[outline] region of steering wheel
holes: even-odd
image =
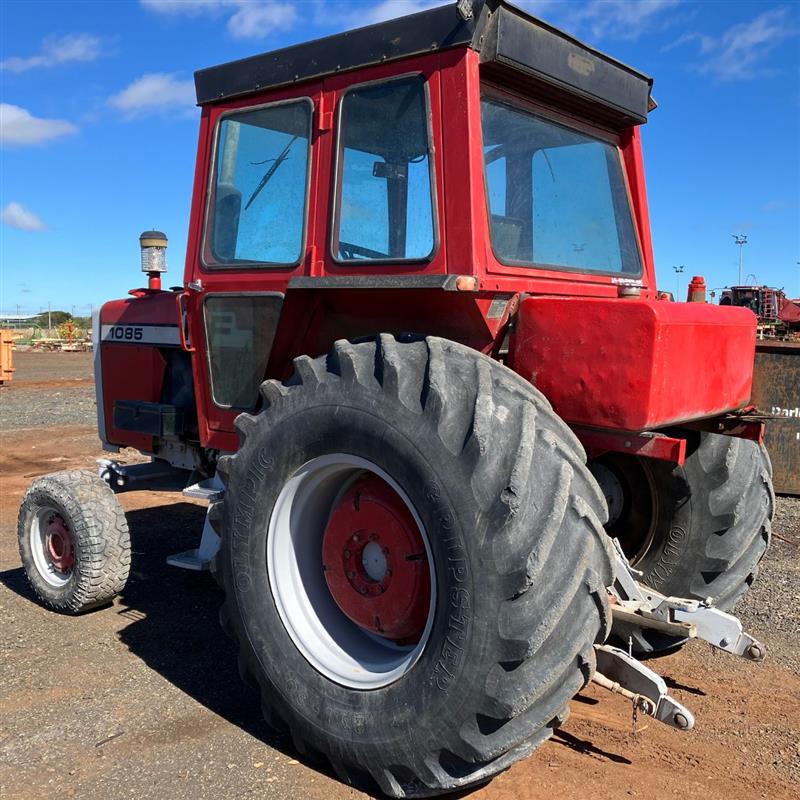
[[[339,241],[339,252],[341,257],[347,260],[356,260],[360,258],[365,259],[385,259],[389,258],[388,254],[348,242]]]

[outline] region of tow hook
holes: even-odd
[[[640,712],[665,724],[682,731],[690,731],[694,726],[694,716],[689,710],[669,695],[667,686],[663,678],[621,649],[608,645],[595,645],[597,668],[592,680],[603,688],[632,700],[634,707],[634,713]]]

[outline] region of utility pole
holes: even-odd
[[[739,234],[731,234],[740,250],[739,260],[738,285],[742,285],[743,252],[743,246],[747,244],[747,236]]]
[[[676,275],[676,301],[680,301],[680,275],[684,272],[685,266],[683,265],[679,265],[677,266],[673,266],[673,270],[675,271]]]
[[[51,304],[49,300],[48,303],[48,336],[50,337],[52,336],[51,313]]]

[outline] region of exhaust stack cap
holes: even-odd
[[[167,271],[166,252],[168,244],[167,236],[163,232],[155,230],[149,230],[142,233],[139,238],[141,253],[141,271],[147,273],[163,273]]]

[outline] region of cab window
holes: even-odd
[[[250,294],[238,295],[226,293],[205,296],[204,310],[207,350],[213,400],[218,407],[250,410],[256,405],[259,395],[259,387],[264,378],[281,310],[282,295],[275,293]]]
[[[636,275],[641,274],[641,262],[618,147],[606,141],[558,123],[532,112],[484,96],[481,106],[485,175],[493,251],[500,262],[506,264]]]
[[[349,262],[374,261],[415,261],[429,259],[435,248],[435,231],[432,164],[427,96],[424,80],[420,75],[349,89],[341,99],[337,164],[337,184],[332,247],[334,259]]]
[[[205,255],[208,266],[235,266],[239,264],[292,265],[299,263],[303,251],[306,219],[310,132],[313,109],[310,99],[295,100],[223,116],[218,125],[213,183],[210,190]]]

